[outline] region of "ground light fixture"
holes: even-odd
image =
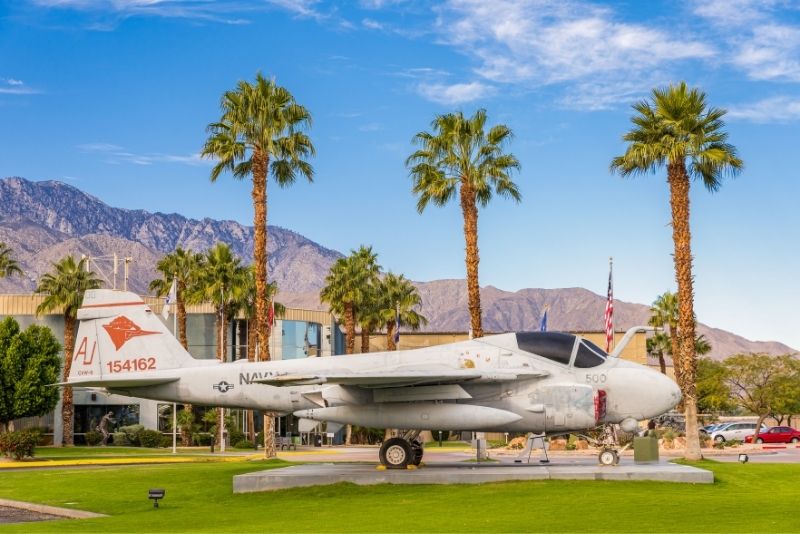
[[[164,498],[165,494],[165,489],[149,489],[148,494],[149,499],[153,500],[154,504],[154,509],[159,507],[158,503],[159,499]]]
[[[744,453],[740,453],[738,456],[738,461],[743,464],[748,462],[749,461],[749,457],[748,455]]]

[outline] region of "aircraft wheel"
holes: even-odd
[[[382,465],[389,469],[404,469],[415,460],[415,456],[411,444],[407,441],[401,438],[391,438],[383,443],[379,452],[379,458]]]
[[[598,458],[600,465],[615,465],[619,463],[619,458],[618,454],[613,450],[607,449],[600,452]]]
[[[424,452],[423,445],[419,442],[415,440],[411,445],[414,455],[414,459],[410,463],[414,465],[419,466],[422,460]]]
[[[756,441],[756,443],[761,444],[763,443],[763,439],[761,438],[757,438]]]

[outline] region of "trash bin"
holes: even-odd
[[[314,446],[317,447],[322,447],[323,442],[323,438],[321,434],[315,434],[314,437]]]
[[[659,463],[659,455],[658,440],[654,437],[635,437],[633,445],[634,451],[634,463]]]

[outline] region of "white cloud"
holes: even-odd
[[[680,60],[709,58],[716,52],[707,44],[684,36],[674,37],[664,30],[649,26],[618,21],[610,9],[576,0],[500,0],[493,2],[478,0],[452,0],[440,11],[439,26],[444,40],[478,59],[478,73],[493,81],[528,81],[544,83],[578,80],[604,73],[636,72]]]
[[[371,122],[360,126],[358,129],[363,132],[374,132],[382,130],[383,126],[380,124],[375,122]]]
[[[800,28],[784,25],[768,24],[753,28],[751,37],[739,45],[737,54],[733,57],[733,63],[745,71],[750,78],[758,80],[781,80],[797,82],[800,80]]]
[[[380,30],[384,29],[384,25],[379,22],[369,18],[365,18],[362,20],[362,24],[366,29]]]
[[[41,94],[40,90],[25,85],[23,81],[12,78],[0,78],[0,94],[17,95],[26,95]]]
[[[197,166],[210,165],[212,162],[201,157],[200,153],[195,153],[187,155],[179,155],[159,153],[154,153],[138,154],[127,151],[124,147],[109,143],[98,142],[78,145],[76,148],[88,153],[95,153],[100,154],[105,158],[105,162],[111,164],[121,164],[126,163],[138,165],[150,165],[158,163],[176,163]]]
[[[723,27],[744,26],[749,26],[768,17],[770,10],[784,3],[779,0],[692,0],[692,11],[714,25]]]
[[[492,96],[495,92],[495,87],[476,81],[469,83],[444,84],[438,83],[422,83],[417,86],[417,91],[420,95],[429,100],[440,104],[449,105],[455,105],[470,102]]]
[[[778,96],[765,99],[757,102],[735,106],[731,106],[727,116],[731,118],[759,123],[779,123],[790,122],[800,120],[800,96]]]

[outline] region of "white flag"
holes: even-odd
[[[169,318],[171,305],[176,302],[176,291],[177,293],[176,281],[177,280],[173,279],[172,284],[168,293],[165,299],[164,305],[162,309],[162,317],[166,320]]]

